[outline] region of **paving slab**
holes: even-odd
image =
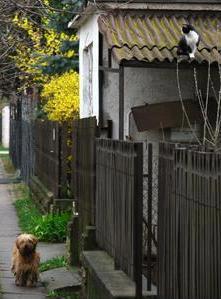
[[[50,291],[63,290],[68,289],[69,291],[79,289],[81,286],[82,280],[77,270],[73,271],[68,269],[64,267],[60,267],[62,268],[59,268],[47,271],[41,273],[40,278],[41,282],[46,285],[47,290]]]

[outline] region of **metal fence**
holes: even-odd
[[[166,299],[198,299],[221,298],[221,239],[220,235],[221,221],[221,154],[209,151],[201,151],[197,148],[191,147],[178,147],[168,144],[160,144],[160,150],[159,173],[159,229],[158,233],[159,247],[159,298]]]
[[[135,280],[137,287],[137,298],[142,298],[142,226],[143,182],[143,152],[142,143],[136,143],[104,139],[97,139],[96,144],[96,238],[99,246],[108,252],[114,258],[116,267],[126,272],[131,278]]]

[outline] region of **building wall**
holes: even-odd
[[[78,34],[80,38],[79,53],[79,60],[80,82],[80,118],[84,118],[82,117],[97,116],[98,119],[99,111],[99,72],[98,65],[99,41],[98,26],[97,21],[98,15],[93,15],[83,24],[79,30]],[[89,75],[89,65],[90,53],[92,58],[91,73]],[[86,82],[91,81],[91,87],[89,90]],[[87,93],[91,94],[90,98],[84,95]]]
[[[135,140],[137,140],[156,143],[156,147],[158,147],[158,142],[168,137],[168,131],[156,130],[139,133],[132,118],[131,111],[131,107],[142,105],[146,103],[155,103],[179,100],[176,68],[133,68],[125,68],[125,97],[124,130],[125,139],[129,135]],[[97,21],[98,14],[90,17],[81,27],[78,33],[80,37],[80,46],[79,51],[80,59],[80,117],[96,116],[98,120],[99,112],[99,33]],[[113,121],[113,138],[118,138],[119,124],[119,73],[105,72],[104,75],[103,98],[103,110],[104,122],[109,119]],[[195,89],[193,68],[179,69],[179,77],[183,99],[194,99],[196,93]],[[202,89],[202,93],[205,94],[205,90],[207,79],[207,70],[200,67],[197,72],[199,88]],[[88,88],[89,81],[88,78],[88,67],[89,61],[85,54],[90,47],[92,58],[91,82],[92,88]],[[108,67],[108,47],[104,38],[104,47],[103,60],[104,66]],[[112,56],[112,67],[118,69],[119,65]],[[217,82],[219,76],[218,71],[214,77]],[[91,93],[91,100],[84,94]],[[216,81],[214,85],[218,85]]]
[[[167,137],[167,131],[157,130],[139,133],[137,130],[135,123],[131,114],[131,107],[143,105],[148,102],[148,104],[172,101],[179,101],[179,96],[177,82],[177,72],[176,68],[172,69],[148,68],[125,68],[125,103],[124,107],[125,111],[124,118],[124,133],[125,137],[129,135],[136,140],[146,140],[150,142],[157,142],[157,143]],[[119,105],[119,74],[108,72],[110,73],[105,73],[104,90],[104,96],[103,100],[104,104],[104,119],[113,119],[113,137],[118,139],[118,125],[119,121],[118,117]],[[183,99],[196,99],[195,83],[193,69],[189,68],[190,69],[179,69],[179,80]],[[201,66],[197,71],[197,80],[203,95],[206,96],[207,73],[207,69],[203,70]],[[217,92],[219,86],[218,82],[219,74],[213,71],[212,72],[213,81]],[[210,88],[210,95],[214,96],[212,91]],[[112,66],[116,67],[117,65]]]
[[[10,109],[8,105],[2,109],[2,143],[3,147],[8,148],[9,148],[10,132]]]

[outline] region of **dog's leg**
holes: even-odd
[[[11,271],[15,276],[15,265],[11,265]]]
[[[18,286],[25,286],[27,285],[27,281],[29,274],[29,272],[20,271],[19,270],[16,274],[15,284]]]
[[[28,275],[27,284],[26,283],[27,287],[35,287],[37,283],[38,278],[38,274],[35,272],[31,272],[29,276]]]
[[[23,282],[22,272],[21,271],[17,271],[15,277],[15,282],[16,286],[22,286]]]
[[[15,276],[16,268],[16,259],[13,257],[11,261],[11,272],[14,273]]]

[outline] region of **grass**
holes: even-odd
[[[60,291],[52,291],[48,293],[47,298],[59,299],[63,298],[61,299],[80,299],[80,294],[77,292]]]
[[[34,234],[40,241],[53,242],[64,242],[66,238],[67,232],[67,225],[70,220],[71,216],[71,212],[64,212],[57,214],[50,214],[42,215],[31,198],[30,193],[27,187],[22,183],[18,189],[19,197],[14,203],[17,213],[19,220],[19,224],[23,232]]]
[[[34,223],[36,218],[41,217],[41,213],[33,202],[30,197],[29,191],[25,184],[20,184],[17,188],[17,193],[19,197],[14,203],[17,213],[19,219],[19,223],[20,227],[23,232],[32,233]]]
[[[0,144],[0,151],[8,151],[9,149],[10,148],[6,148],[1,145],[3,144]]]
[[[66,267],[67,265],[67,261],[65,257],[63,256],[59,256],[61,257],[56,257],[40,264],[40,266],[39,271],[42,272],[49,270],[51,270],[57,268]]]

